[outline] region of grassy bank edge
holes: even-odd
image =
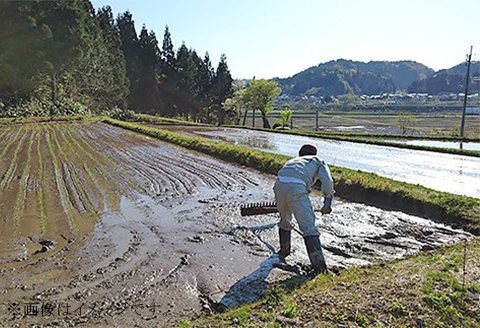
[[[369,138],[377,138],[394,139],[417,140],[441,141],[460,142],[460,141],[467,142],[480,142],[480,138],[474,137],[469,137],[447,136],[419,135],[413,135],[391,134],[374,133],[360,132],[351,132],[343,131],[345,132],[323,131],[319,131],[318,134],[324,135],[348,137]]]
[[[476,157],[480,157],[480,151],[454,149],[404,144],[393,142],[377,140],[371,140],[371,138],[377,138],[388,137],[385,135],[362,135],[362,137],[357,137],[353,135],[347,135],[325,132],[316,132],[302,129],[294,130],[289,130],[267,129],[263,128],[234,125],[223,125],[223,127],[261,131],[285,134],[311,137],[329,140],[335,140],[349,142],[406,149],[429,151],[440,153],[452,154]],[[142,122],[155,124],[176,125],[205,126],[218,127],[214,125],[193,122],[142,114],[135,115],[137,122]],[[413,139],[418,140],[423,139],[427,140],[448,141],[459,141],[459,139],[445,138],[410,138],[408,137],[404,139]],[[480,139],[476,138],[474,139],[464,139],[464,141],[469,141],[471,142],[480,141]],[[399,138],[399,136],[393,136],[392,139]]]
[[[480,237],[469,241],[414,255],[406,258],[379,263],[364,267],[351,267],[342,271],[337,276],[320,275],[310,280],[300,277],[295,277],[274,285],[267,289],[260,300],[221,312],[180,322],[178,327],[222,327],[234,325],[244,327],[284,327],[293,326],[328,327],[480,327],[480,309],[476,306],[480,292],[479,275],[471,270],[480,264]],[[462,283],[463,264],[471,275]]]
[[[398,210],[449,224],[455,227],[459,227],[480,235],[480,199],[442,192],[427,188],[419,185],[415,185],[386,178],[371,173],[330,165],[331,171],[336,183],[337,195],[344,199],[389,209]],[[103,117],[102,122],[137,132],[193,150],[201,152],[221,159],[250,167],[269,174],[276,174],[281,167],[290,157],[282,155],[258,151],[247,147],[230,145],[201,138],[195,138],[156,128],[148,127],[135,123],[120,121]]]

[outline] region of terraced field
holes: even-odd
[[[238,203],[272,200],[273,178],[248,169],[166,144],[142,135],[101,123],[37,123],[0,126],[0,326],[56,325],[61,326],[168,326],[184,319],[254,300],[271,284],[304,274],[303,267],[308,261],[300,234],[293,235],[293,250],[290,266],[278,268],[276,224],[278,219],[274,214],[243,218],[239,216]],[[363,205],[337,201],[332,216],[318,219],[328,264],[342,267],[398,258],[471,237],[467,233],[399,212],[388,211]],[[47,303],[55,305],[55,316],[25,316],[23,312],[27,304],[36,304],[39,310]],[[313,193],[313,203],[318,207],[321,200],[319,194]],[[64,312],[67,305],[71,312]]]

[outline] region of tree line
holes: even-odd
[[[200,57],[196,51],[183,43],[178,49],[174,48],[170,31],[167,25],[160,44],[154,32],[144,27],[137,33],[132,14],[128,11],[115,18],[109,5],[95,11],[89,0],[53,0],[49,1],[33,0],[29,1],[0,1],[0,116],[65,115],[91,113],[96,114],[115,109],[120,110],[130,108],[140,112],[170,116],[180,115],[191,119],[222,123],[229,119],[227,110],[221,105],[233,94],[232,79],[225,57],[222,53],[219,64],[214,68],[208,53]]]

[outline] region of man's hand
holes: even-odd
[[[330,214],[332,211],[331,207],[323,206],[320,211],[323,214]]]
[[[332,201],[333,200],[332,197],[325,197],[324,200],[324,204],[320,211],[321,211],[322,214],[330,214],[332,211],[331,207]]]

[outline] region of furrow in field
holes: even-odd
[[[75,233],[77,232],[77,228],[73,213],[73,205],[70,200],[68,193],[63,177],[60,163],[58,158],[54,151],[54,149],[51,138],[51,131],[47,131],[46,138],[47,143],[50,155],[52,159],[54,168],[54,176],[56,184],[60,197],[60,201],[67,217],[70,225],[71,230]]]
[[[36,133],[30,131],[30,138],[28,147],[27,152],[27,157],[23,171],[20,179],[19,188],[17,195],[16,203],[13,217],[14,217],[15,230],[18,234],[20,225],[20,221],[22,220],[22,216],[24,211],[26,194],[27,192],[27,187],[29,176],[30,167],[32,152],[32,148],[33,142],[36,136]]]
[[[224,169],[210,163],[206,160],[200,162],[191,156],[187,155],[169,154],[162,150],[161,154],[156,148],[149,148],[147,152],[144,147],[145,144],[152,146],[156,145],[153,141],[145,140],[145,138],[138,138],[141,143],[134,143],[126,138],[120,138],[117,132],[109,128],[102,129],[98,126],[93,126],[90,132],[95,131],[104,137],[96,139],[107,143],[107,147],[116,151],[120,155],[120,151],[125,154],[121,156],[128,162],[133,162],[128,166],[143,167],[140,173],[142,178],[149,181],[163,177],[167,177],[175,191],[175,194],[191,193],[195,187],[202,184],[210,187],[214,189],[222,190],[232,186],[245,184],[250,185],[255,184],[241,174],[226,174]],[[151,189],[156,192],[155,183],[150,183]],[[134,149],[135,156],[131,155],[130,149]],[[122,140],[122,145],[114,141]],[[127,144],[129,149],[125,149]]]
[[[39,214],[40,224],[40,234],[44,234],[46,230],[46,220],[47,222],[45,211],[44,197],[43,193],[44,175],[44,166],[43,157],[41,149],[42,138],[42,134],[45,133],[45,129],[42,127],[38,133],[37,146],[36,150],[38,159],[38,174],[36,186],[37,186],[36,190],[37,194]]]
[[[23,143],[27,136],[28,132],[29,131],[25,131],[17,144],[17,146],[14,151],[10,164],[6,171],[4,172],[0,181],[0,195],[2,191],[1,190],[6,188],[10,183],[13,178],[15,172],[17,168],[17,161],[18,155],[21,149],[22,149]]]
[[[153,165],[143,158],[150,156],[147,154],[136,151],[133,153],[125,149],[114,148],[112,144],[111,146],[115,155],[123,159],[122,164],[126,169],[131,171],[133,167],[136,173],[140,175],[140,180],[147,180],[151,188],[150,189],[155,192],[160,190],[159,186],[163,184],[167,184],[169,190],[173,190],[174,194],[177,195],[192,193],[194,189],[194,185],[191,179],[187,180],[189,181],[185,183],[181,177],[185,178],[183,172],[179,172],[180,167],[177,166],[177,170],[174,172],[165,168],[162,162],[158,162]]]
[[[60,153],[60,158],[63,163],[63,176],[65,180],[71,199],[72,204],[76,204],[75,208],[81,213],[87,212],[94,218],[95,222],[98,222],[98,216],[94,205],[91,200],[88,196],[84,186],[79,176],[81,172],[77,170],[76,165],[72,162],[70,160],[69,156],[65,152],[57,137],[56,128],[59,126],[55,126],[52,131],[53,138],[58,149]]]
[[[99,181],[99,177],[91,170],[87,162],[89,158],[87,157],[81,157],[78,151],[74,148],[72,140],[66,136],[65,130],[60,127],[58,132],[62,138],[62,143],[67,146],[70,158],[75,158],[78,163],[78,165],[84,169],[90,182],[86,184],[93,185],[96,188],[91,188],[90,193],[92,193],[94,197],[89,197],[87,198],[99,199],[103,199],[103,203],[107,201],[107,195],[104,189],[101,185]],[[105,204],[99,203],[96,208],[100,211],[105,208]]]
[[[0,136],[0,143],[1,145],[4,141],[3,138],[8,135],[8,134],[11,130],[13,128],[8,127],[4,127],[1,129]]]
[[[0,154],[0,160],[5,156],[12,145],[16,142],[18,137],[23,130],[23,128],[21,128],[17,130],[17,133],[12,136],[10,133],[9,138],[10,136],[9,140]]]
[[[95,138],[95,146],[102,149],[109,149],[113,158],[121,158],[121,164],[126,171],[132,171],[138,175],[141,181],[147,181],[148,188],[140,188],[146,191],[150,190],[155,195],[162,191],[173,191],[174,196],[192,192],[194,188],[191,182],[186,183],[177,177],[182,175],[178,173],[178,165],[175,172],[165,171],[162,167],[162,163],[156,163],[153,166],[141,159],[150,154],[140,151],[141,147],[135,147],[135,153],[129,152],[126,148],[134,147],[136,144],[126,138],[119,138],[120,134],[108,133],[98,128],[103,126],[93,125],[88,131],[84,131],[83,135],[87,138]],[[142,139],[138,138],[138,141],[145,141]]]
[[[89,150],[92,154],[95,154],[95,161],[98,165],[97,168],[100,168],[105,179],[111,184],[120,177],[127,185],[129,187],[134,190],[140,188],[139,184],[135,180],[130,177],[127,170],[121,168],[120,163],[114,156],[108,156],[104,153],[109,150],[110,146],[105,149],[100,149],[98,146],[100,142],[98,135],[88,129],[85,129],[83,125],[78,125],[74,131],[75,135],[75,138],[72,137],[73,140],[78,140],[82,143],[84,148]],[[89,129],[94,125],[88,125]],[[115,169],[116,170],[112,170],[112,165]],[[119,170],[117,173],[116,169]]]

